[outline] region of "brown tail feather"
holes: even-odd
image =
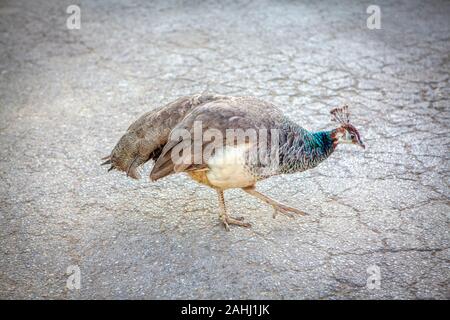
[[[109,156],[102,158],[102,160],[107,160],[104,164],[112,164],[110,170],[115,169],[126,172],[128,176],[138,179],[139,175],[137,168],[151,159],[155,160],[159,158],[162,148],[166,143],[171,130],[184,118],[186,114],[196,107],[209,102],[224,98],[225,96],[205,94],[200,94],[181,98],[164,106],[151,111],[143,115],[130,125],[127,131],[120,139]],[[164,167],[164,173],[161,177],[170,174],[173,170],[173,164],[169,161],[167,170]],[[161,171],[158,175],[163,173]]]
[[[100,164],[103,166],[104,165],[111,164],[111,160],[109,159],[104,162]]]
[[[168,162],[164,165],[159,167],[158,171],[154,172],[152,171],[150,175],[150,179],[153,181],[159,180],[160,179],[173,173],[174,173],[174,168],[173,163],[169,162]]]
[[[136,160],[140,157],[136,156],[132,162],[129,166],[127,172],[126,171],[127,176],[128,176],[134,179],[139,179],[140,177],[140,176],[137,172]]]
[[[155,164],[150,174],[150,180],[155,181],[168,175],[174,172],[174,164],[171,157],[171,151],[174,146],[179,142],[176,141],[169,141],[164,147],[161,152],[159,156],[155,161]]]

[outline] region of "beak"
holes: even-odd
[[[361,141],[359,141],[358,146],[362,147],[364,150],[366,148],[364,143]]]

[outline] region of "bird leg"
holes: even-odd
[[[249,227],[251,226],[249,223],[243,222],[244,218],[242,217],[235,217],[235,218],[228,216],[226,209],[223,190],[221,190],[217,189],[217,191],[219,199],[219,203],[220,211],[219,216],[226,230],[230,231],[229,224],[240,225],[238,226]]]
[[[288,216],[292,218],[294,216],[292,213],[298,214],[303,216],[308,214],[298,209],[291,207],[288,206],[276,201],[265,195],[255,190],[254,186],[253,186],[251,187],[242,188],[244,191],[257,198],[265,202],[270,205],[274,208],[273,218],[275,218],[277,213],[280,213]]]

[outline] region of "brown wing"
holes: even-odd
[[[166,143],[171,130],[192,110],[208,102],[224,98],[224,96],[203,94],[199,94],[180,98],[157,109],[146,113],[131,124],[127,131],[120,139],[109,156],[106,157],[102,160],[107,160],[102,164],[112,164],[110,169],[116,169],[127,172],[130,177],[137,179],[140,177],[136,169],[150,159],[157,159],[160,155],[163,147]]]
[[[179,124],[174,127],[169,136],[168,142],[164,147],[151,172],[150,177],[153,180],[157,180],[175,172],[207,169],[207,160],[203,156],[203,152],[206,148],[210,148],[212,143],[230,143],[230,141],[225,141],[227,129],[239,129],[244,130],[253,129],[258,130],[264,128],[268,130],[279,127],[284,118],[281,112],[273,105],[255,98],[247,97],[234,97],[232,98],[219,100],[210,102],[198,107],[186,116]],[[202,139],[203,135],[206,131],[211,129],[216,130],[221,133],[222,140],[218,141]],[[178,155],[178,151],[190,145],[190,152],[182,155],[181,159],[187,159],[186,163],[180,163],[172,158]],[[182,132],[189,133],[190,141],[179,137]],[[201,134],[197,134],[199,129]],[[196,146],[201,146],[201,148],[196,148]]]

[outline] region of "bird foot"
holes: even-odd
[[[223,216],[222,218],[221,216],[222,223],[227,231],[230,231],[230,229],[229,225],[236,225],[244,227],[251,227],[251,224],[246,222],[243,222],[244,218],[242,217],[235,217]]]
[[[276,204],[278,205],[273,205],[274,210],[273,217],[275,219],[277,214],[279,213],[287,216],[291,218],[294,218],[295,215],[299,215],[303,216],[308,215],[308,214],[298,209],[281,204]]]

